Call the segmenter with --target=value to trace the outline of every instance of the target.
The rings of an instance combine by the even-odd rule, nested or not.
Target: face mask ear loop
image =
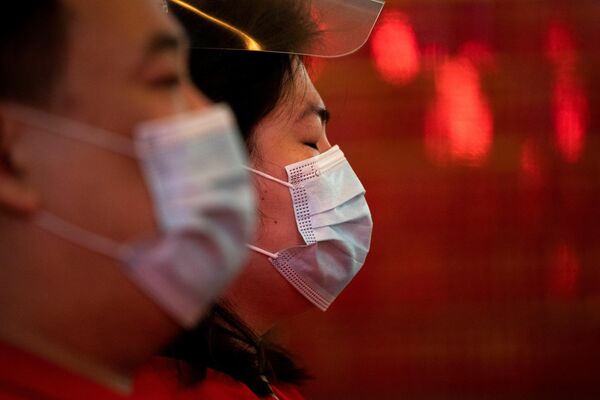
[[[121,247],[116,242],[75,226],[45,211],[40,211],[35,218],[35,223],[41,228],[56,235],[69,242],[80,246],[94,252],[116,260],[121,259]]]
[[[246,166],[244,166],[245,169],[262,177],[293,189],[294,187],[291,183],[281,180],[265,173]]]
[[[8,108],[10,118],[39,131],[49,133],[97,147],[131,158],[137,158],[131,140],[125,137],[104,129],[91,126],[84,123],[30,108],[14,104],[11,104]]]
[[[269,259],[273,260],[278,258],[278,254],[272,253],[255,246],[248,244],[246,245],[249,249],[269,257]]]

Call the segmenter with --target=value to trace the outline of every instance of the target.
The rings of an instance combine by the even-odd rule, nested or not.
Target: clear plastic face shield
[[[323,57],[339,57],[355,52],[365,44],[384,5],[385,0],[165,0],[163,4],[168,12],[176,14],[179,19],[185,21],[192,48],[241,50],[284,53]],[[302,45],[296,45],[292,42],[278,43],[271,40],[272,32],[283,30],[289,22],[281,6],[282,2],[287,10],[299,10],[292,15],[305,15],[307,21],[301,21],[315,33],[309,40],[298,41]],[[261,10],[260,17],[252,19],[247,16],[258,14],[243,12],[248,7]],[[269,12],[277,8],[279,12]]]

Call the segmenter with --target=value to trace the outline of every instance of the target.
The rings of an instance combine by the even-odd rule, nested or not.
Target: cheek
[[[302,238],[297,229],[293,207],[290,194],[287,188],[275,183],[259,181],[256,184],[258,199],[257,205],[258,209],[260,222],[257,234],[257,245],[271,251],[277,251],[287,247],[303,243]]]
[[[31,133],[22,143],[22,151],[30,156],[28,180],[31,186],[39,193],[42,208],[82,228],[112,239],[122,242],[154,229],[154,222],[152,206],[142,177],[135,161],[76,141],[66,140],[43,133]]]

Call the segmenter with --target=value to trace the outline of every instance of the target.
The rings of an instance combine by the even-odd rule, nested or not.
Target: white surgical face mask
[[[259,171],[249,168],[254,173],[288,187],[292,198],[297,227],[304,240],[304,245],[290,247],[273,253],[249,244],[251,249],[267,256],[276,269],[303,295],[324,312],[358,272],[364,263],[370,246],[372,227],[372,219],[365,197],[365,190],[339,147],[335,146],[324,153],[306,160],[286,166],[288,182],[283,181]]]
[[[40,227],[77,245],[120,261],[129,277],[170,315],[184,326],[192,327],[199,321],[207,307],[232,279],[238,271],[246,256],[244,246],[253,234],[255,207],[254,193],[245,170],[246,156],[231,112],[226,105],[216,105],[207,110],[173,116],[165,119],[143,123],[134,131],[134,140],[77,122],[19,106],[13,110],[14,117],[41,132],[53,133],[138,159],[154,204],[155,213],[160,232],[144,233],[145,238],[121,244],[72,224],[46,211],[39,212],[35,220]]]

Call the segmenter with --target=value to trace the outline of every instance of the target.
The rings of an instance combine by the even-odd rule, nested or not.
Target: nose
[[[186,82],[182,87],[180,92],[174,100],[175,104],[175,111],[179,113],[197,110],[203,110],[214,103],[208,98],[190,82]]]
[[[323,134],[317,143],[317,147],[320,153],[327,152],[325,151],[329,150],[332,146],[328,139],[326,134]]]

